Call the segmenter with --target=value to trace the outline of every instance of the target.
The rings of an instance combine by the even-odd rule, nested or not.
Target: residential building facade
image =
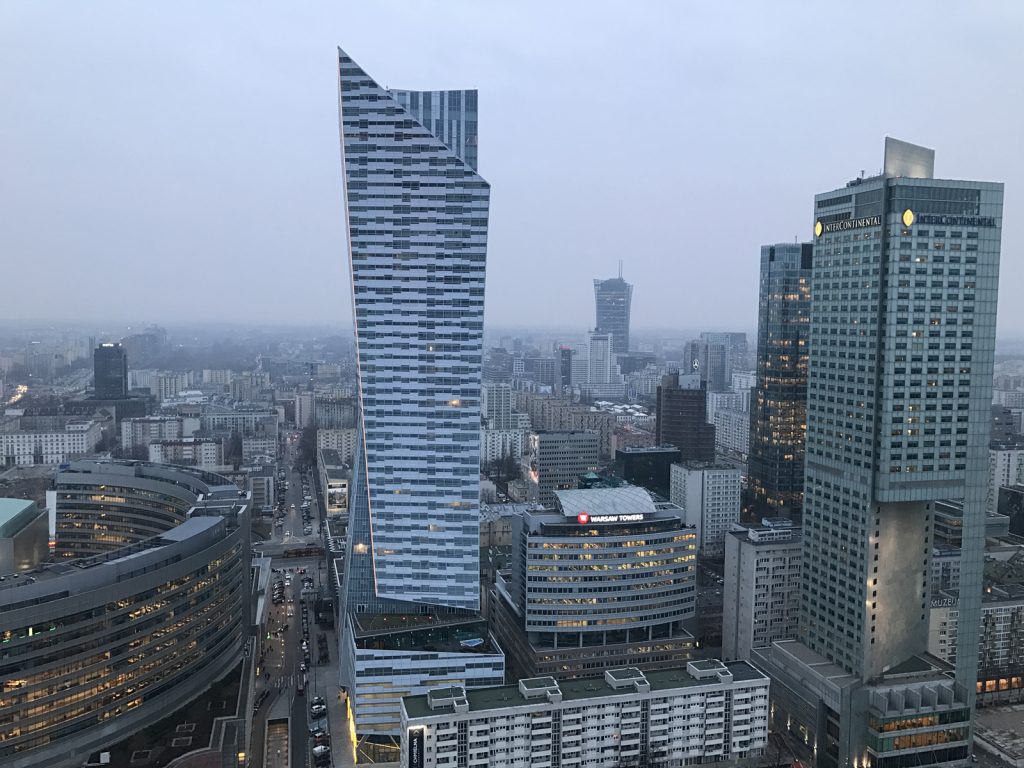
[[[599,679],[558,681],[546,676],[519,680],[518,685],[471,691],[455,685],[403,700],[401,765],[428,768],[456,768],[460,765],[511,768],[522,766],[592,766],[599,768],[649,764],[677,766],[736,761],[760,756],[768,742],[768,678],[744,661],[725,664],[716,660],[694,661],[678,668],[647,672],[632,668],[610,669]]]
[[[699,552],[705,557],[723,557],[726,535],[739,520],[741,500],[741,471],[732,465],[700,462],[684,462],[672,465],[670,480],[670,501],[682,509],[686,523],[697,530]]]

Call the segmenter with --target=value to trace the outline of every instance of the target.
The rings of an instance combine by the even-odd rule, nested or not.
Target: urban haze
[[[0,206],[0,768],[322,768],[370,764],[406,768],[898,768],[1024,765],[1024,328],[1019,195],[1024,179],[1017,84],[1023,11],[1019,4],[881,3],[500,2],[7,3],[0,11]]]

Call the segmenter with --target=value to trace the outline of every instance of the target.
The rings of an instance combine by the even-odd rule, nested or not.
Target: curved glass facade
[[[163,716],[199,693],[237,662],[248,630],[248,501],[225,479],[184,468],[82,461],[57,474],[57,517],[75,523],[65,528],[82,551],[87,550],[89,532],[96,536],[98,555],[46,565],[19,579],[16,585],[0,587],[0,763],[8,767],[78,765],[87,752],[113,742]],[[109,519],[118,516],[118,536],[128,543],[111,552]]]

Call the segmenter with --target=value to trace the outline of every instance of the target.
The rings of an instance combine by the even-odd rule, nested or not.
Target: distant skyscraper
[[[119,343],[102,343],[94,351],[94,390],[96,399],[122,399],[127,397],[128,391],[128,379],[127,356],[124,347]]]
[[[348,599],[370,610],[401,610],[380,600],[476,610],[479,605],[478,535],[481,353],[489,186],[475,171],[476,97],[474,92],[415,93],[386,91],[342,52],[341,57],[341,107],[346,194],[357,351],[361,441],[353,480]],[[459,153],[472,146],[472,158]]]
[[[773,674],[777,716],[813,735],[818,766],[904,765],[912,748],[914,765],[966,764],[971,748],[970,723],[976,688],[990,417],[1002,208],[1002,184],[933,179],[934,151],[886,138],[884,173],[816,196],[812,307],[810,328],[800,641],[774,643],[761,662]],[[963,497],[961,576],[956,674],[927,654],[930,568],[937,499]]]
[[[620,269],[619,277],[604,280],[594,279],[596,311],[596,329],[613,334],[612,349],[613,354],[625,354],[629,349],[631,299],[633,287],[622,278]]]
[[[715,456],[715,427],[706,421],[706,390],[697,374],[680,375],[677,371],[662,377],[662,382],[657,391],[656,430],[656,441],[658,445],[672,445],[680,449],[682,461],[714,462]]]
[[[479,608],[479,531],[482,334],[489,186],[476,172],[476,95],[472,91],[435,93],[390,92],[381,87],[344,52],[339,50],[342,150],[357,356],[358,418],[344,582],[344,625],[340,648],[342,680],[348,687],[360,759],[396,760],[402,697],[440,684],[492,685],[504,679],[504,658],[488,641],[485,622],[473,613]],[[460,640],[477,638],[471,651]]]
[[[761,251],[756,375],[757,381],[751,398],[748,485],[758,517],[798,514],[802,504],[804,476],[804,451],[806,423],[808,339],[811,297],[811,270],[814,245],[810,243],[763,246]]]

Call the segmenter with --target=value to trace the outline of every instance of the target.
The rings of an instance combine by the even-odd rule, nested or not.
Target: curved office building
[[[80,765],[90,752],[112,744],[163,717],[201,693],[239,661],[249,627],[249,553],[248,498],[224,477],[192,468],[131,462],[82,461],[63,466],[55,480],[58,561],[0,581],[0,764],[12,768],[46,765],[50,768]]]
[[[634,665],[646,669],[671,668],[687,661],[694,641],[688,629],[695,618],[696,530],[685,524],[680,507],[666,502],[656,502],[644,488],[628,486],[556,491],[556,508],[525,511],[513,517],[512,556],[509,571],[499,574],[494,594],[494,629],[514,674],[520,677],[552,676],[560,679],[602,674],[606,669]]]

